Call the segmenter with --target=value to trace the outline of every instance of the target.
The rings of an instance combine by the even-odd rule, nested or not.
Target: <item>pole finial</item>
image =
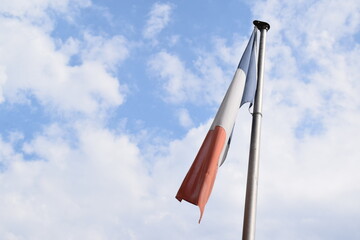
[[[256,20],[252,22],[254,23],[253,24],[260,30],[264,29],[268,31],[270,29],[270,25],[266,22],[261,21],[257,20]]]

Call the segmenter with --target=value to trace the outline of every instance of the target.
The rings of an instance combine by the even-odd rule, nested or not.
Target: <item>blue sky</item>
[[[80,0],[4,0],[0,9],[0,239],[237,239],[241,236],[251,118],[246,107],[240,109],[227,160],[220,170],[201,224],[197,224],[199,213],[196,206],[175,200],[175,195],[206,133],[237,66],[253,27],[252,20],[259,19],[269,22],[271,26],[267,39],[260,175],[256,239],[359,239],[360,206],[359,143],[360,129],[360,78],[358,58],[360,54],[360,4],[357,0],[343,1],[338,0],[300,1],[271,0],[257,1],[102,1]]]

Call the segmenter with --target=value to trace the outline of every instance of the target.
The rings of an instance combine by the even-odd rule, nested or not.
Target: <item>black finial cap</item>
[[[254,22],[253,20],[253,24],[260,30],[265,29],[268,31],[270,29],[270,25],[266,22],[256,20]]]

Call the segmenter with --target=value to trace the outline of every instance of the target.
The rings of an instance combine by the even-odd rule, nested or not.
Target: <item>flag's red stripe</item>
[[[207,135],[199,151],[182,184],[176,196],[179,201],[185,200],[191,203],[199,206],[201,213],[200,220],[203,213],[205,205],[207,202],[213,187],[218,167],[219,158],[224,146],[226,138],[226,133],[223,127],[217,125],[214,130],[210,130]]]

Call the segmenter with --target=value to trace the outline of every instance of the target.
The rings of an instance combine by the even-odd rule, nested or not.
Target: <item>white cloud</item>
[[[6,160],[6,171],[0,174],[0,210],[2,214],[0,218],[0,236],[18,239],[43,239],[90,238],[95,236],[99,239],[110,239],[114,238],[131,239],[166,238],[183,239],[184,235],[205,240],[204,230],[220,225],[218,221],[210,217],[225,213],[210,207],[206,213],[209,217],[202,222],[202,228],[194,229],[197,224],[198,212],[197,208],[189,204],[177,202],[174,197],[181,181],[196,153],[210,122],[197,128],[191,129],[184,139],[172,141],[167,145],[168,152],[150,156],[145,160],[143,153],[127,136],[109,131],[94,123],[79,121],[74,124],[74,128],[53,124],[49,126],[35,138],[23,145],[24,152],[16,153],[11,144],[1,141],[0,157]],[[230,191],[224,191],[218,187],[214,197],[215,203],[219,197],[231,203],[225,210],[226,215],[234,203],[228,200],[234,193]],[[26,154],[34,156],[32,161],[25,161]],[[224,174],[227,180],[232,179],[234,174]],[[211,237],[218,239],[222,233],[218,232]],[[233,171],[229,167],[226,172]],[[234,236],[232,231],[229,236]]]
[[[171,4],[163,3],[155,3],[152,7],[152,8],[149,14],[149,17],[146,23],[145,27],[143,31],[143,34],[145,38],[152,39],[154,38],[166,27],[170,20],[170,15],[172,11],[173,6]]]
[[[1,137],[0,140],[0,144],[1,148],[0,153],[0,173],[7,170],[6,169],[7,167],[10,162],[15,161],[21,159],[21,155],[16,153],[13,149],[12,146],[12,144],[10,143],[5,142]]]
[[[194,97],[192,91],[197,92],[199,79],[192,73],[185,68],[184,65],[178,57],[170,54],[166,52],[160,52],[151,59],[148,64],[150,68],[155,74],[160,76],[164,80],[163,87],[165,91],[165,94],[161,94],[164,99],[167,99],[171,102],[181,102]]]
[[[56,1],[42,0],[33,0],[29,1],[23,0],[18,0],[14,1],[10,0],[3,0],[0,8],[0,12],[8,16],[17,18],[23,21],[30,22],[42,27],[48,31],[53,30],[53,22],[52,18],[48,16],[48,11],[53,11],[63,15],[66,18],[71,19],[74,11],[79,8],[89,7],[91,4],[91,0],[60,0]]]
[[[180,36],[178,35],[173,35],[168,38],[169,44],[169,46],[173,46],[175,45],[179,42]]]
[[[148,63],[149,68],[154,76],[158,76],[161,84],[164,91],[160,92],[160,97],[171,103],[191,103],[197,105],[218,103],[222,98],[225,91],[226,91],[224,83],[231,81],[232,73],[222,69],[218,64],[217,60],[212,54],[200,56],[194,63],[192,68],[185,67],[185,64],[177,55],[162,51],[152,57]]]
[[[5,72],[5,68],[4,66],[0,66],[0,102],[1,104],[4,100],[3,91],[2,86],[6,83],[7,79],[6,73]]]
[[[47,0],[34,0],[30,1],[22,0],[13,1],[9,0],[4,0],[0,8],[0,11],[7,14],[18,17],[37,16],[44,16],[46,9],[51,9],[62,12],[68,10],[72,10],[70,9],[75,6],[79,6],[86,7],[92,3],[88,0],[60,0],[55,2]]]
[[[16,155],[8,144],[1,142],[2,148],[1,156],[7,160],[6,166],[7,170],[1,174],[0,179],[1,185],[0,189],[1,195],[0,199],[2,216],[8,216],[0,218],[2,227],[0,231],[1,236],[12,235],[19,239],[42,239],[87,238],[97,234],[101,240],[115,237],[130,239],[130,233],[136,225],[135,221],[144,208],[148,208],[147,201],[149,178],[142,162],[139,150],[126,136],[117,136],[106,130],[82,123],[73,133],[77,140],[76,149],[71,143],[64,128],[56,125],[51,126],[43,133],[25,145],[26,153],[35,155],[38,160],[25,161],[20,154]],[[12,228],[16,224],[16,229]]]
[[[188,111],[186,110],[188,109],[183,108],[178,111],[177,116],[178,116],[180,125],[185,128],[191,127],[193,124],[193,122]]]
[[[121,35],[108,39],[92,36],[88,47],[84,50],[83,55],[84,60],[81,65],[69,66],[70,53],[76,52],[79,45],[76,40],[69,40],[65,44],[68,49],[56,50],[54,40],[45,32],[41,28],[33,26],[15,19],[7,18],[2,18],[0,26],[3,33],[0,38],[2,53],[0,57],[0,63],[2,71],[1,84],[3,99],[13,102],[20,102],[32,95],[43,104],[51,106],[59,111],[80,112],[90,114],[98,111],[102,108],[122,104],[123,98],[118,80],[106,69],[112,68],[128,56],[126,41]],[[105,51],[98,51],[101,46]]]
[[[229,42],[225,39],[221,37],[217,36],[213,37],[212,41],[211,41],[214,49],[211,53],[212,56],[220,60],[222,64],[230,65],[234,70],[237,65],[236,65],[240,60],[242,54],[248,42],[250,34],[249,36],[241,36],[241,37],[236,34],[235,34],[232,39],[232,43],[227,43]]]
[[[94,36],[86,32],[84,39],[86,46],[82,49],[82,53],[81,53],[83,61],[98,62],[102,63],[111,70],[112,70],[125,59],[129,56],[129,44],[127,40],[122,36],[115,36],[111,38],[107,39],[103,37],[99,36]]]
[[[59,49],[59,53],[60,52],[66,56],[68,58],[72,57],[71,56],[79,54],[80,49],[81,41],[72,37],[70,37],[63,42],[61,41]]]
[[[358,221],[359,205],[352,200],[359,197],[359,187],[354,183],[359,181],[358,175],[351,169],[360,167],[357,160],[359,156],[355,143],[359,141],[357,131],[359,127],[359,110],[360,102],[356,95],[360,89],[357,79],[359,78],[358,64],[353,55],[359,53],[359,45],[354,40],[354,36],[359,30],[360,23],[359,14],[359,4],[356,0],[345,3],[341,1],[298,1],[290,4],[284,1],[267,1],[257,3],[253,11],[261,19],[269,21],[271,28],[268,32],[264,108],[264,120],[262,144],[262,158],[260,178],[258,222],[259,237],[265,239],[270,235],[277,239],[301,239],[308,238],[325,239],[356,238],[356,226],[352,223]],[[296,131],[299,127],[303,129],[301,137],[296,136]],[[353,234],[349,235],[343,232],[344,227]],[[280,226],[288,230],[279,232]]]

